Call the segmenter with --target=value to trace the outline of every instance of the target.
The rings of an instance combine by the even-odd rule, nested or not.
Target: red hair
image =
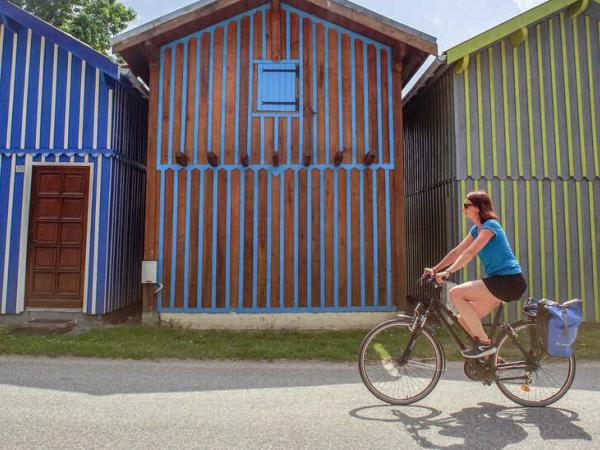
[[[491,200],[488,194],[484,191],[475,191],[468,193],[466,197],[473,205],[479,209],[479,216],[481,223],[491,219],[498,219],[498,217],[494,210]]]

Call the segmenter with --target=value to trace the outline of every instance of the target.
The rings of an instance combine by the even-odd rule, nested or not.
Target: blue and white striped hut
[[[143,248],[143,223],[146,149],[147,101],[135,78],[104,56],[79,41],[4,0],[0,1],[0,314],[19,314],[28,310],[45,309],[103,315],[138,301],[140,297],[140,271]]]

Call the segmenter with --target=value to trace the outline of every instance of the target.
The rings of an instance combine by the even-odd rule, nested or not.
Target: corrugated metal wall
[[[457,177],[460,181],[460,191],[455,210],[460,211],[463,195],[471,189],[483,188],[491,192],[493,200],[529,283],[529,295],[563,300],[579,296],[585,300],[586,319],[599,321],[599,281],[600,225],[592,214],[598,202],[600,174],[598,139],[600,123],[600,26],[597,18],[582,14],[572,20],[564,11],[529,27],[527,40],[514,49],[508,38],[471,56],[467,72],[455,77],[457,152]],[[462,273],[470,278],[481,273],[478,266]],[[455,240],[462,239],[468,227],[464,220]],[[518,305],[512,305],[513,317],[517,315]]]
[[[158,301],[158,311],[184,312],[253,312],[395,310],[396,306],[393,274],[398,271],[394,250],[397,238],[392,194],[396,181],[393,115],[391,48],[288,6],[282,3],[282,62],[299,65],[299,111],[282,114],[256,112],[256,63],[272,62],[271,7],[266,5],[162,47],[159,81],[157,167],[160,178],[160,203],[158,239],[159,277],[164,286]],[[185,152],[189,162],[185,168],[175,163],[177,151]],[[366,168],[362,157],[369,151],[376,153],[376,162]],[[335,152],[344,149],[343,164],[338,168],[333,165]],[[218,168],[207,163],[208,150],[219,156]],[[240,156],[246,151],[250,162],[247,168],[240,163]],[[306,154],[313,156],[308,168],[302,164]],[[272,165],[274,151],[279,154],[279,167]]]
[[[449,218],[455,215],[454,211],[456,194],[455,183],[455,154],[453,76],[451,71],[442,69],[435,80],[406,105],[404,118],[406,217],[407,265],[407,279],[409,295],[415,299],[425,294],[414,283],[422,273],[424,267],[430,267],[438,262],[455,243],[453,225]]]
[[[135,117],[125,113],[113,102],[117,83],[103,72],[31,29],[19,25],[15,31],[0,24],[0,296],[2,313],[18,313],[23,311],[24,305],[29,207],[29,186],[33,164],[84,164],[89,166],[91,183],[90,198],[83,311],[92,315],[111,311],[105,301],[107,290],[115,288],[107,285],[108,242],[112,242],[110,192],[113,157],[129,162],[132,156],[122,152],[117,155],[112,151],[113,143],[120,149],[119,140],[130,140],[135,148],[137,170],[143,169],[143,132],[147,120],[142,109]],[[123,117],[129,117],[128,128],[121,128],[121,134],[116,134],[115,119],[121,122]],[[143,242],[139,229],[128,238]],[[138,255],[127,257],[129,261],[141,259],[141,252],[136,248]],[[137,96],[128,90],[126,96],[132,98]],[[134,195],[143,196],[143,188]],[[130,128],[138,130],[137,134],[131,133]],[[112,303],[117,307],[120,300]]]

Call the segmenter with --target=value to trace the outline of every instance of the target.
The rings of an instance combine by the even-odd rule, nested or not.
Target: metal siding
[[[391,294],[391,194],[389,190],[389,173],[395,170],[392,127],[385,133],[379,129],[381,121],[368,120],[386,105],[390,122],[393,114],[390,48],[282,3],[286,42],[283,64],[299,64],[299,111],[272,114],[256,111],[256,81],[255,64],[270,63],[267,28],[270,5],[259,7],[161,47],[157,137],[157,175],[161,181],[158,233],[159,277],[165,287],[158,296],[159,311],[180,312],[276,312],[385,311],[397,308]],[[323,89],[334,66],[338,66],[338,87],[347,83],[341,69],[344,52],[321,48],[324,43],[340,44],[347,39],[352,43],[349,60],[348,84],[354,98],[346,91],[335,104]],[[332,197],[334,211],[344,201],[346,217],[333,216],[326,204],[332,178],[331,189],[336,193],[343,179],[347,178],[345,198]],[[194,123],[194,143],[187,140],[185,111],[188,96],[213,99],[187,110]],[[341,300],[336,283],[331,300],[327,295],[329,283],[325,271],[334,270],[332,279],[340,283],[343,271],[349,294]],[[385,295],[370,288],[365,277],[380,277],[386,286]],[[197,278],[197,293],[181,285],[181,272]],[[233,92],[248,96],[247,129],[243,129],[240,97]],[[342,148],[349,154],[339,168],[333,167],[333,155]],[[352,105],[351,123],[342,123],[343,104],[350,100]],[[189,158],[186,168],[175,163],[174,152],[181,149]],[[332,148],[332,133],[342,137],[347,129],[352,139]],[[365,167],[362,156],[370,150],[381,156],[375,163]],[[215,168],[206,163],[207,149],[219,154],[219,166]],[[250,165],[245,169],[238,160],[240,145],[248,154]],[[333,259],[325,238],[331,220],[333,228]],[[248,87],[241,85],[240,66],[249,66]],[[188,50],[195,42],[197,54],[206,54],[209,58],[191,60]],[[275,150],[286,153],[275,168],[269,159]],[[198,195],[199,217],[192,217],[191,199]],[[225,70],[234,45],[236,70]],[[369,85],[376,82],[377,100],[369,102]],[[386,236],[385,245],[373,251],[376,236]],[[311,154],[314,160],[309,168],[302,165],[303,154]],[[240,194],[232,192],[232,178],[240,179]],[[248,45],[247,60],[241,60],[239,45]],[[192,230],[198,237],[198,248],[190,247]],[[195,77],[196,92],[190,92],[188,77]],[[347,251],[346,265],[339,264],[338,254]],[[198,176],[201,185],[188,186],[188,179]],[[232,283],[237,284],[239,299],[231,296]],[[360,109],[354,107],[357,95],[365,99]],[[330,120],[336,116],[339,129],[331,130]],[[364,219],[382,210],[383,219]],[[378,57],[369,62],[368,50],[376,50]],[[347,240],[341,241],[338,232],[344,226]],[[293,23],[297,23],[297,36],[290,36]],[[234,234],[240,247],[229,244]],[[355,229],[351,217],[361,217]],[[385,79],[388,95],[386,99],[382,87]],[[378,251],[386,255],[383,265]],[[176,69],[180,60],[185,70]],[[373,181],[367,184],[367,170]],[[233,217],[239,223],[234,230]],[[274,206],[281,208],[276,216]],[[330,32],[338,39],[329,39]]]
[[[3,314],[22,313],[25,277],[18,274],[24,267],[28,241],[21,236],[22,222],[29,216],[24,203],[30,198],[24,183],[32,167],[25,161],[50,164],[91,163],[91,181],[89,218],[90,233],[86,254],[87,269],[84,288],[83,311],[92,314],[109,312],[139,298],[139,276],[143,237],[138,231],[142,228],[145,154],[147,106],[138,94],[72,54],[68,48],[59,47],[34,30],[17,25],[16,32],[0,24],[1,45],[0,58],[0,215],[0,303]],[[112,166],[117,161],[131,168],[127,176],[121,177],[119,184],[126,184],[128,176],[136,179],[138,187],[131,196],[123,189],[117,187],[117,202],[129,204],[120,211],[134,214],[138,224],[125,230],[107,226],[115,209],[109,207],[109,190],[112,184]],[[107,308],[105,301],[112,287],[106,284],[113,235],[130,236],[132,250],[115,247],[112,253],[127,262],[121,265],[131,277],[119,277],[121,286],[129,286],[132,295],[126,295],[122,287]],[[126,116],[130,126],[115,142],[113,148],[109,148],[109,120],[122,122]],[[113,116],[109,118],[109,91],[124,91],[121,107],[113,107]],[[127,139],[135,143],[126,154],[119,153]],[[25,166],[25,172],[17,171],[17,166]],[[82,87],[82,66],[86,77]],[[137,201],[137,207],[128,203]]]

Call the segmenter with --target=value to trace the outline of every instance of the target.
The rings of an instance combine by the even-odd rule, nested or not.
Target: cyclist
[[[439,283],[466,266],[477,254],[481,260],[485,274],[484,279],[465,282],[450,289],[449,294],[451,301],[459,313],[458,321],[473,338],[475,343],[473,347],[462,352],[465,358],[478,358],[496,353],[496,349],[483,329],[481,319],[502,304],[520,299],[527,287],[521,268],[494,211],[490,197],[483,190],[467,194],[463,206],[463,212],[474,225],[462,242],[453,249],[434,267],[424,269],[424,275],[435,276]]]

